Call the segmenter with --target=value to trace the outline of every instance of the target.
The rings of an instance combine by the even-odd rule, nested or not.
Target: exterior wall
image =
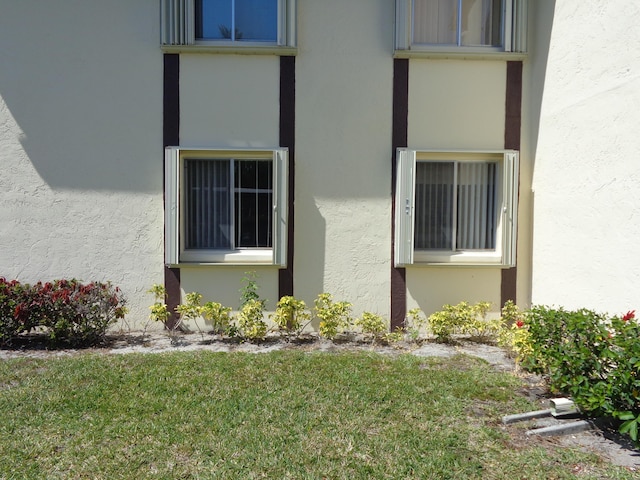
[[[586,307],[613,314],[637,307],[640,287],[640,257],[637,239],[640,234],[640,205],[635,194],[640,176],[638,125],[640,121],[640,53],[634,47],[640,40],[637,24],[640,6],[632,0],[607,1],[576,1],[548,2],[545,9],[554,8],[546,66],[538,64],[534,74],[543,79],[544,87],[541,97],[534,175],[535,215],[533,241],[532,301],[537,304],[560,305],[569,308]],[[535,45],[544,49],[544,38]]]
[[[14,67],[0,69],[0,202],[0,275],[28,282],[64,277],[112,281],[123,289],[131,304],[131,324],[142,324],[147,317],[150,285],[163,282],[163,112],[163,57],[160,42],[158,1],[56,2],[56,7],[25,0],[4,7],[0,22],[0,64]],[[353,303],[356,316],[365,310],[390,317],[392,262],[392,192],[394,84],[394,1],[385,0],[297,0],[298,53],[295,58],[295,206],[293,294],[309,303],[322,291]],[[170,129],[181,147],[280,147],[281,59],[274,55],[188,53],[184,51],[170,58],[179,60],[179,81],[169,86],[180,111]],[[411,59],[409,63],[408,146],[414,148],[503,149],[505,139],[506,60]],[[501,270],[495,267],[406,267],[407,308],[418,306],[428,314],[449,302],[490,300],[497,308],[501,301]],[[179,277],[181,293],[198,291],[207,299],[237,308],[241,281],[247,271],[256,270],[261,294],[272,310],[282,289],[282,276],[276,267],[230,266],[182,266]],[[518,296],[528,301],[530,197],[530,155],[521,152],[521,182]]]
[[[393,60],[394,4],[385,0],[327,1],[299,0],[298,5],[298,37],[299,51],[296,61],[296,216],[294,278],[294,294],[310,303],[320,292],[331,292],[337,300],[352,301],[356,313],[367,310],[389,317],[390,302],[391,234],[391,123]]]
[[[147,318],[149,298],[145,293],[152,283],[162,283],[163,261],[162,200],[162,57],[158,47],[159,30],[157,0],[114,0],[107,2],[46,2],[22,0],[3,3],[0,20],[0,159],[0,275],[26,282],[74,277],[83,280],[109,280],[122,288],[129,301],[132,318]]]
[[[279,147],[279,58],[274,56],[243,55],[180,54],[180,145],[186,147]],[[255,271],[259,277],[258,282],[260,295],[268,300],[267,308],[274,308],[278,298],[278,269],[274,267],[234,266],[197,266],[180,268],[182,292],[199,291],[206,300],[212,300],[234,307],[238,307],[241,282],[247,271]]]
[[[409,97],[408,146],[417,148],[481,150],[486,149],[502,150],[504,145],[506,73],[505,61],[437,60],[411,60],[409,67]],[[408,309],[418,307],[428,314],[441,309],[444,304],[454,304],[464,301],[474,302],[483,301],[491,302],[496,310],[500,309],[501,269],[489,267],[434,267],[414,265],[407,268]]]

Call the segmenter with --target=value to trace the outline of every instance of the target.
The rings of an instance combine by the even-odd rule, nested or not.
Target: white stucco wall
[[[336,300],[352,301],[356,315],[365,309],[388,317],[390,312],[391,223],[391,123],[393,60],[394,4],[386,0],[351,0],[299,0],[298,32],[299,54],[296,60],[296,156],[295,294],[310,303],[320,292],[331,292]]]
[[[640,253],[637,240],[640,234],[640,203],[636,194],[640,173],[640,137],[637,132],[640,121],[640,53],[636,47],[640,40],[640,31],[637,27],[640,5],[632,0],[601,1],[595,0],[556,1],[541,100],[539,134],[536,149],[534,178],[535,216],[533,239],[532,303],[560,305],[570,308],[586,307],[614,314],[637,307],[640,287]]]
[[[74,277],[86,281],[111,281],[122,288],[129,301],[130,319],[137,321],[146,318],[149,300],[145,293],[152,283],[163,281],[162,193],[162,56],[158,48],[159,26],[156,0],[93,2],[46,2],[23,0],[3,2],[0,17],[0,207],[0,275],[26,282]]]
[[[408,145],[412,148],[437,149],[502,150],[504,146],[506,67],[505,61],[443,60],[411,60],[409,70],[409,94]],[[501,269],[491,267],[464,267],[454,266],[438,267],[414,265],[406,268],[408,310],[419,306],[426,315],[441,309],[444,304],[456,304],[462,301],[472,302],[485,301],[492,302],[494,311],[500,309]]]

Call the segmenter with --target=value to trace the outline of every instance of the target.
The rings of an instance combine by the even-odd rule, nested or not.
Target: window
[[[433,264],[490,265],[511,266],[515,264],[515,251],[517,200],[518,154],[514,151],[492,152],[441,152],[398,149],[397,156],[396,213],[396,241],[395,262],[396,266],[418,263]]]
[[[237,48],[244,49],[249,48],[256,49],[274,47],[295,47],[295,0],[161,0],[161,14],[162,42],[163,46],[190,46],[194,48],[230,49]]]
[[[459,52],[474,53],[526,52],[526,0],[397,0],[396,50],[413,50],[427,52]]]
[[[287,199],[287,149],[261,150],[191,149],[168,146],[165,152],[165,163],[167,184],[165,213],[166,217],[167,264],[204,263],[273,264],[285,267],[286,249]]]
[[[266,42],[277,43],[277,24],[278,0],[195,0],[195,39],[200,40],[224,40],[232,42]]]

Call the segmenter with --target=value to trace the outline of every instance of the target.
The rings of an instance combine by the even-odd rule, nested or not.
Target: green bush
[[[84,285],[76,279],[68,280],[63,279],[44,283],[39,282],[35,285],[23,284],[15,280],[8,282],[4,278],[0,280],[0,344],[9,344],[20,333],[27,332],[37,327],[42,327],[52,343],[79,346],[95,344],[103,340],[108,328],[126,313],[126,301],[120,289],[107,282],[92,282]]]
[[[299,300],[292,296],[282,296],[277,304],[275,313],[271,317],[280,332],[286,335],[298,335],[310,319],[310,314],[306,309],[305,301]]]
[[[363,312],[362,316],[356,319],[354,323],[359,327],[364,335],[370,337],[372,341],[378,341],[384,338],[388,330],[385,320],[379,315],[369,312]]]
[[[640,422],[640,327],[632,311],[623,316],[611,318],[587,309],[571,311],[543,306],[537,306],[526,312],[522,327],[527,331],[528,353],[521,363],[527,370],[548,375],[551,391],[569,395],[584,412],[593,416],[612,416],[623,420],[621,431],[630,435],[634,441],[638,441],[638,426]]]
[[[334,339],[338,334],[351,326],[352,320],[350,315],[352,305],[344,301],[334,302],[331,294],[327,293],[323,293],[318,295],[314,302],[315,306],[314,311],[315,316],[320,319],[319,328],[319,334],[323,337],[329,339]]]
[[[445,304],[442,310],[431,314],[428,318],[428,324],[431,331],[436,337],[438,341],[449,342],[453,334],[463,334],[475,336],[484,339],[491,339],[498,336],[500,329],[501,321],[489,321],[485,319],[490,306],[489,302],[479,302],[474,305],[472,305],[467,302],[461,302],[456,305]]]

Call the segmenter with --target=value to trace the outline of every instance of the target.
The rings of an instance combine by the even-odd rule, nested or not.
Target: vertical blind
[[[479,250],[494,249],[496,245],[497,211],[497,175],[498,167],[495,162],[418,162],[416,166],[414,245],[416,249],[435,250]]]
[[[273,215],[272,200],[272,161],[254,160],[195,159],[185,159],[184,184],[184,236],[186,249],[217,249],[228,250],[236,248],[271,247]]]

